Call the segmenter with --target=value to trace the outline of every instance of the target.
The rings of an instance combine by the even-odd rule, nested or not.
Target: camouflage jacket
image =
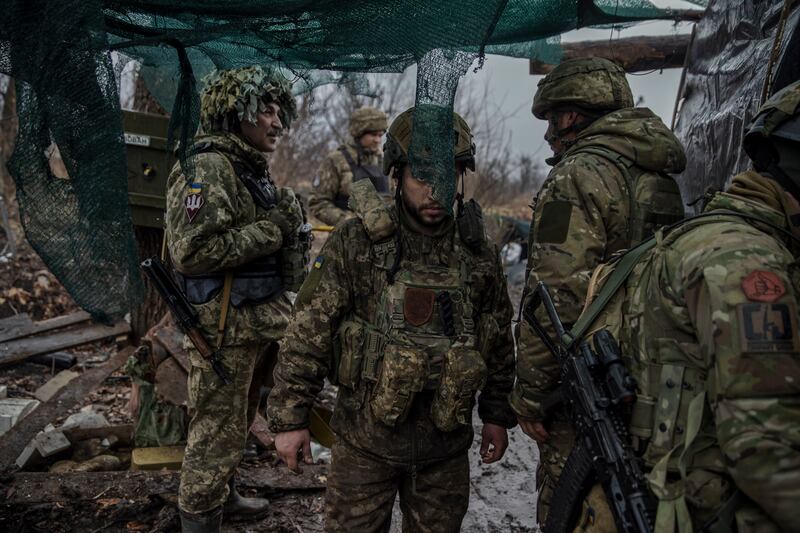
[[[193,167],[191,176],[184,175],[178,162],[168,177],[166,226],[168,250],[174,266],[183,274],[198,275],[221,271],[242,265],[259,257],[275,253],[283,246],[280,228],[265,218],[266,211],[256,205],[250,193],[234,171],[233,162],[244,164],[258,175],[267,171],[267,162],[263,155],[232,134],[199,136],[195,141],[196,145],[204,142],[203,151],[193,156]],[[291,302],[284,293],[268,302],[258,305],[246,305],[239,309],[230,306],[225,329],[225,345],[238,345],[281,338],[288,323],[291,310]],[[214,341],[219,321],[221,294],[204,304],[196,305],[207,340]],[[191,209],[186,205],[191,197],[198,209]]]
[[[348,151],[355,162],[360,162],[366,165],[373,165],[380,166],[382,162],[381,154],[367,154],[359,151],[354,142],[342,145],[328,154],[323,161],[312,184],[313,188],[309,198],[309,212],[315,217],[325,224],[334,225],[345,219],[354,216],[351,212],[336,205],[337,199],[344,198],[345,203],[350,194],[353,178],[353,174],[347,161],[340,150],[344,148]]]
[[[623,288],[594,323],[594,328],[607,327],[620,341],[621,351],[638,384],[638,398],[631,418],[631,432],[649,468],[677,473],[681,458],[687,468],[686,497],[695,526],[703,523],[738,488],[762,509],[747,503],[736,513],[740,532],[744,522],[767,531],[772,520],[784,531],[800,531],[800,516],[796,509],[800,487],[800,346],[797,305],[800,288],[800,274],[796,261],[799,248],[784,234],[767,225],[727,214],[732,212],[761,219],[800,236],[800,230],[789,222],[800,209],[776,183],[751,171],[735,177],[728,192],[717,194],[705,211],[719,216],[691,220],[666,235],[657,235],[658,243],[636,266]],[[683,455],[694,402],[701,419],[699,433]],[[598,271],[597,293],[613,269],[613,264]],[[663,488],[651,472],[653,491],[674,495],[674,487]]]
[[[685,165],[685,156],[681,144],[655,114],[645,108],[627,108],[600,118],[580,133],[576,141],[557,161],[534,201],[529,240],[526,292],[531,294],[539,281],[547,282],[562,320],[567,324],[574,322],[581,313],[591,271],[618,251],[636,244],[634,234],[645,226],[651,232],[658,226],[680,220],[684,212],[677,185],[667,174],[681,171]],[[516,380],[511,400],[515,412],[521,416],[534,419],[541,418],[539,404],[554,388],[558,372],[555,361],[527,323],[521,322],[518,334],[518,355]],[[627,177],[610,158],[621,155],[632,167]],[[638,220],[632,221],[633,203],[637,203]],[[544,313],[540,310],[539,318],[547,322]],[[634,184],[627,183],[631,175],[635,176]]]
[[[270,431],[281,432],[309,426],[309,410],[336,360],[335,353],[347,349],[341,329],[342,322],[357,319],[364,323],[376,322],[383,294],[393,286],[388,285],[386,268],[376,258],[381,246],[372,242],[361,219],[355,218],[337,226],[324,246],[296,301],[293,320],[289,327],[274,375],[275,381],[268,403]],[[469,269],[456,252],[458,236],[451,218],[436,236],[425,236],[412,230],[404,216],[398,216],[396,206],[388,210],[400,221],[402,245],[401,273],[413,265],[435,268],[455,266],[467,277],[472,316],[466,318],[476,325],[478,342],[488,375],[478,400],[478,413],[483,421],[511,428],[516,422],[507,399],[511,389],[513,374],[513,342],[510,325],[512,310],[496,248],[485,246],[471,256]],[[468,448],[474,438],[470,420],[453,431],[440,431],[433,422],[431,412],[434,391],[424,390],[416,393],[407,418],[392,428],[374,417],[370,402],[374,395],[373,383],[362,379],[353,386],[340,385],[332,425],[337,437],[360,449],[389,462],[401,465],[423,463],[449,457]],[[392,315],[392,320],[409,321],[406,309],[401,309],[399,316]],[[360,343],[355,348],[360,355],[368,350]],[[419,350],[427,357],[425,346],[416,345]],[[340,367],[338,382],[345,381]],[[354,375],[362,376],[359,367]],[[469,400],[474,403],[474,391]]]

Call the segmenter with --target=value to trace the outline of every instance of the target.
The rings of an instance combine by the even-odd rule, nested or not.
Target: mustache
[[[284,134],[284,130],[282,129],[271,129],[265,133],[266,136],[273,136],[280,137]]]
[[[443,209],[443,207],[440,203],[436,202],[426,202],[419,207],[420,210],[429,209]]]

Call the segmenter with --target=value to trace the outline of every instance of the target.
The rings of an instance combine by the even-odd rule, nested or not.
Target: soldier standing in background
[[[653,248],[627,269],[620,260],[596,270],[588,299],[602,301],[615,293],[610,287],[621,282],[621,288],[603,309],[590,306],[579,322],[592,325],[588,334],[605,327],[620,341],[621,353],[638,386],[629,426],[635,451],[643,458],[651,487],[659,501],[656,531],[800,531],[800,372],[798,319],[800,224],[800,82],[796,82],[771,97],[759,111],[745,134],[744,148],[756,168],[735,176],[728,190],[715,195],[703,213],[670,230],[658,231]],[[612,532],[616,530],[602,490],[596,485],[585,502],[581,522],[589,532]]]
[[[383,169],[397,180],[394,206],[387,205],[367,179],[353,185],[351,203],[357,217],[337,226],[325,244],[297,298],[294,315],[275,372],[275,384],[268,401],[269,424],[276,437],[276,450],[292,470],[297,468],[299,451],[309,464],[309,411],[326,375],[340,387],[331,424],[336,434],[326,498],[326,531],[341,532],[388,531],[395,498],[399,491],[404,531],[458,532],[469,502],[469,461],[467,453],[473,440],[472,411],[479,389],[478,412],[483,422],[481,454],[485,464],[500,460],[507,446],[507,431],[516,421],[508,403],[513,371],[512,310],[496,248],[486,244],[476,204],[459,205],[457,220],[432,195],[431,186],[417,177],[408,162],[413,107],[396,118],[387,134]],[[474,169],[474,147],[470,130],[462,118],[454,113],[455,155],[453,180],[461,179],[467,168]]]
[[[349,132],[353,140],[343,144],[326,156],[312,184],[313,188],[309,200],[309,212],[323,223],[334,226],[344,219],[354,216],[348,209],[348,201],[353,183],[365,179],[370,179],[379,193],[389,195],[389,180],[382,170],[381,142],[388,125],[386,115],[381,111],[372,107],[363,107],[354,111],[350,118]]]
[[[567,327],[581,312],[592,270],[619,250],[628,248],[650,235],[659,227],[683,219],[684,211],[678,186],[668,174],[683,171],[686,157],[679,141],[655,114],[647,108],[634,108],[631,91],[622,68],[610,61],[600,58],[565,60],[539,82],[532,109],[534,116],[550,123],[545,137],[555,155],[546,161],[554,166],[534,201],[529,241],[526,293],[530,294],[540,280],[549,286],[559,313]],[[517,374],[511,403],[526,434],[541,441],[546,433],[543,424],[542,401],[553,392],[558,376],[558,364],[527,323],[521,321],[518,338]],[[553,487],[573,442],[571,427],[565,417],[556,417],[549,429],[550,438],[541,448],[541,461],[537,476],[539,491],[539,521],[544,521]],[[549,323],[542,313],[539,319]]]
[[[201,98],[201,121],[204,134],[198,135],[191,146],[190,167],[185,173],[179,162],[168,177],[166,238],[170,257],[186,296],[199,312],[201,326],[209,342],[219,349],[219,357],[230,382],[223,385],[207,361],[187,342],[192,367],[189,377],[189,401],[192,414],[181,474],[179,503],[183,532],[219,531],[223,513],[254,516],[267,509],[267,499],[243,497],[235,490],[233,474],[242,457],[248,431],[256,414],[263,377],[269,375],[291,313],[291,303],[285,291],[295,290],[305,276],[308,236],[301,207],[290,188],[277,188],[271,180],[265,155],[275,150],[278,140],[297,114],[289,83],[279,73],[256,66],[212,73],[207,79]]]

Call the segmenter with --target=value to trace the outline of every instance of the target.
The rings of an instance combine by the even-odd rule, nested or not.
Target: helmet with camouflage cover
[[[284,127],[288,129],[293,119],[297,117],[296,105],[292,95],[290,82],[277,70],[256,65],[243,68],[215,71],[204,78],[204,87],[201,94],[201,106],[200,115],[202,127],[206,132],[221,131],[230,131],[236,119],[256,124],[258,113],[265,111],[268,103],[276,103],[280,108],[279,116]]]
[[[634,106],[633,97],[623,69],[612,61],[597,57],[565,60],[539,81],[531,112],[538,118],[544,120],[548,111],[559,108],[575,108],[595,114],[605,114],[615,110]]]
[[[777,92],[762,105],[746,131],[743,142],[743,148],[753,162],[755,169],[766,174],[773,179],[796,198],[800,200],[800,81],[796,81]]]
[[[414,107],[412,107],[402,113],[394,119],[387,132],[384,146],[383,173],[389,176],[392,169],[408,163],[408,151],[411,144]],[[454,154],[456,162],[464,162],[468,169],[475,171],[475,147],[470,127],[458,113],[453,112],[453,123],[455,144],[454,149]]]
[[[357,140],[367,132],[380,131],[386,131],[388,126],[388,120],[386,114],[379,110],[373,107],[363,107],[355,110],[351,115],[349,127],[349,131],[352,137]]]

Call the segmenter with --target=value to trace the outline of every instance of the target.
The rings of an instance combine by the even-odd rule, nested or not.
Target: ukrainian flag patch
[[[202,193],[203,183],[193,182],[189,184],[189,193],[192,194],[200,194]]]
[[[313,268],[315,269],[319,269],[323,266],[324,262],[324,256],[320,255],[315,260],[313,264]]]

